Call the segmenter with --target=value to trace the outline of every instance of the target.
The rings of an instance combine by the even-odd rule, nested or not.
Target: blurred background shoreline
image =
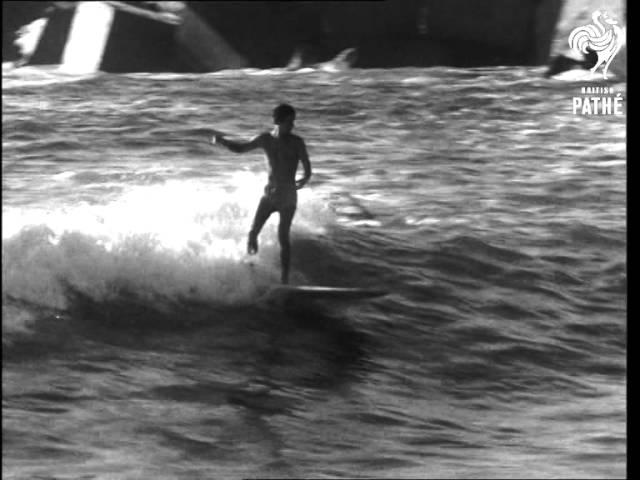
[[[86,73],[90,71],[119,72],[166,72],[197,73],[240,68],[286,68],[292,70],[309,67],[337,70],[349,68],[386,68],[448,66],[459,67],[548,65],[557,57],[567,55],[567,38],[574,27],[590,23],[593,12],[603,9],[623,27],[626,23],[626,0],[610,0],[604,3],[597,0],[520,0],[515,8],[512,0],[490,0],[482,2],[471,0],[403,0],[382,2],[240,2],[227,1],[217,2],[3,2],[3,64],[32,65],[61,65],[65,70]],[[617,62],[617,77],[626,76],[626,51],[624,47],[625,59]]]

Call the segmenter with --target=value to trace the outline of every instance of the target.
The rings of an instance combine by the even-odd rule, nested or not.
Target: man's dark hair
[[[278,124],[290,117],[295,118],[296,113],[295,109],[291,106],[287,104],[279,104],[273,111],[273,119],[275,124]]]

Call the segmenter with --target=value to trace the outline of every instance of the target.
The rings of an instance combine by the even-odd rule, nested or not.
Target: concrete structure
[[[200,72],[242,67],[265,68],[321,64],[352,48],[347,64],[361,68],[448,65],[454,66],[537,65],[547,63],[562,4],[560,0],[393,0],[389,1],[348,1],[156,2],[3,2],[3,31],[15,27],[13,31],[42,15],[44,3],[47,23],[33,53],[28,60],[29,64],[59,64],[69,71],[85,72],[97,69],[109,72],[159,71]],[[11,44],[16,40],[3,35],[3,62],[19,56]],[[28,8],[25,4],[31,4],[31,18],[25,13]],[[19,17],[21,23],[17,26],[14,17]]]

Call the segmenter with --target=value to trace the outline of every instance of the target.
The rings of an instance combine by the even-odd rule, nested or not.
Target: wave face
[[[572,116],[570,103],[580,86],[540,80],[542,69],[418,69],[284,72],[252,70],[199,75],[157,74],[71,76],[33,67],[3,71],[3,215],[2,219],[3,467],[10,477],[140,475],[148,478],[365,476],[374,477],[624,477],[626,457],[626,116]],[[264,226],[258,256],[246,257],[246,236],[267,175],[261,154],[236,155],[208,144],[211,128],[247,138],[270,127],[270,108],[284,100],[298,108],[296,130],[307,142],[315,175],[308,188],[302,189],[292,231],[293,283],[387,288],[391,294],[368,302],[300,305],[282,310],[264,304],[259,297],[280,277],[276,215]],[[608,85],[625,94],[625,84]]]

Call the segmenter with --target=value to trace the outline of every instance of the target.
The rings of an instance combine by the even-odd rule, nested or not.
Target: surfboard
[[[313,301],[352,301],[369,299],[383,296],[389,293],[382,289],[350,287],[336,287],[312,285],[279,285],[270,288],[263,297],[267,301],[283,301],[295,300],[296,302]]]

